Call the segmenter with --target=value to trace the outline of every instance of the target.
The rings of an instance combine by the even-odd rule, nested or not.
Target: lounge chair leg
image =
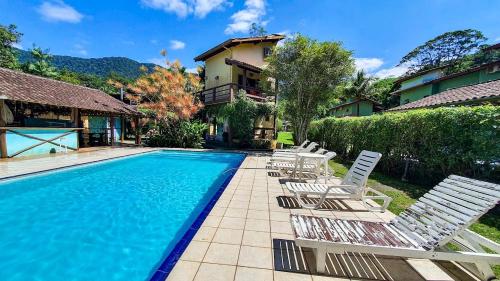
[[[316,269],[318,273],[325,273],[326,269],[326,249],[324,248],[315,248],[317,249],[313,249],[316,259]]]
[[[305,209],[317,209],[320,207],[324,200],[322,201],[320,200],[319,204],[308,204],[304,202],[302,198],[307,198],[307,195],[299,192],[296,193],[296,198],[300,206]]]

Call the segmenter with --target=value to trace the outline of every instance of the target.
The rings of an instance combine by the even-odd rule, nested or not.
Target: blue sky
[[[418,45],[446,31],[469,28],[481,30],[489,39],[489,43],[500,42],[500,1],[494,0],[475,1],[455,0],[416,0],[412,1],[352,0],[347,1],[333,0],[129,0],[0,0],[0,25],[14,23],[24,35],[20,46],[27,50],[34,44],[48,49],[54,54],[88,57],[123,56],[143,62],[160,62],[160,49],[167,48],[169,59],[179,59],[188,69],[196,66],[193,57],[230,37],[244,37],[251,22],[257,22],[265,25],[268,32],[289,34],[299,32],[316,39],[342,41],[345,47],[353,51],[359,68],[381,77],[400,74],[405,68],[395,66],[403,55]]]

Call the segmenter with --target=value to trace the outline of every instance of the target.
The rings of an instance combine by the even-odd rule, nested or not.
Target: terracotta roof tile
[[[496,97],[500,98],[500,80],[493,80],[495,81],[486,82],[447,90],[437,94],[429,96],[419,100],[390,109],[387,111],[393,111],[406,110],[427,107],[432,107],[456,104],[478,100],[482,100]]]
[[[24,73],[3,68],[0,68],[0,95],[6,96],[8,100],[12,100],[33,103],[44,104],[64,107],[77,108],[85,110],[107,112],[118,114],[139,115],[140,113],[132,106],[126,104],[99,90],[71,84],[64,82],[37,76]]]

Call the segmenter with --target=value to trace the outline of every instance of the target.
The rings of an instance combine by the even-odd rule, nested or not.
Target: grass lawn
[[[292,132],[278,132],[278,136],[277,140],[279,143],[283,143],[285,145],[294,145],[293,136]]]
[[[380,191],[394,199],[389,205],[388,209],[395,214],[398,214],[415,202],[420,197],[428,191],[428,188],[417,185],[404,182],[399,179],[390,177],[373,171],[368,181],[368,186]],[[470,229],[475,232],[500,244],[500,220],[497,213],[496,215],[491,212],[482,217],[478,222],[471,225]],[[336,176],[343,177],[347,172],[349,167],[343,164],[332,161],[330,161],[330,165],[334,170]],[[500,278],[500,264],[493,267],[496,276]]]

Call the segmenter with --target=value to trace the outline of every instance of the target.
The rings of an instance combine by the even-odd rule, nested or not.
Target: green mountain
[[[140,67],[144,66],[151,70],[154,68],[155,64],[149,63],[141,63],[131,59],[123,57],[84,58],[68,56],[53,55],[52,62],[54,66],[60,69],[65,69],[79,73],[96,75],[102,77],[108,77],[112,72],[126,78],[135,79],[141,75]],[[24,63],[32,59],[30,52],[18,49],[18,58],[20,63]]]

